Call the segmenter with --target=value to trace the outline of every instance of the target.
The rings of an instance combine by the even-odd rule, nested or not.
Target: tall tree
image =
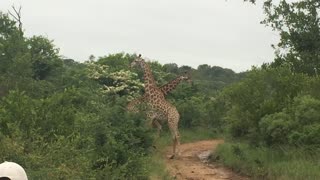
[[[274,31],[278,31],[280,35],[280,41],[275,47],[277,56],[274,63],[271,65],[275,66],[286,65],[290,67],[292,71],[312,75],[316,75],[317,71],[320,67],[320,19],[319,15],[320,9],[320,0],[304,0],[296,2],[288,2],[285,0],[281,0],[279,4],[275,4],[272,0],[268,0],[264,2],[264,9],[266,16],[266,18],[263,23],[273,28]]]

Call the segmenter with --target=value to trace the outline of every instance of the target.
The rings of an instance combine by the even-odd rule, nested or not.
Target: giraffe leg
[[[174,159],[176,157],[180,155],[179,147],[180,143],[178,137],[176,135],[172,135],[173,137],[172,141],[173,139],[173,153],[170,157],[170,159]]]
[[[173,110],[176,110],[168,114],[168,122],[169,128],[171,132],[173,141],[173,155],[169,158],[171,159],[175,158],[175,157],[180,155],[180,148],[179,150],[180,142],[180,136],[178,128],[179,116],[179,114],[176,109]]]
[[[150,111],[148,116],[150,120],[151,124],[153,128],[156,127],[157,129],[157,138],[160,137],[160,134],[162,130],[162,126],[160,122],[162,117],[160,113],[158,112]]]
[[[180,155],[180,147],[179,149],[180,143],[180,136],[178,128],[175,130],[174,139],[175,143],[175,147],[176,145],[174,153],[178,155]]]
[[[154,114],[151,112],[147,112],[147,118],[148,122],[147,120],[148,123],[147,123],[150,128],[152,128],[154,124],[155,118]]]
[[[172,133],[173,139],[173,155],[169,158],[172,159],[176,157],[179,157],[181,155],[180,152],[180,147],[179,149],[180,143],[180,136],[177,128],[176,131]]]
[[[153,126],[157,120],[154,118],[156,117],[153,112],[149,111],[151,112],[147,112],[148,125],[152,128]],[[157,149],[153,141],[152,147],[155,149]]]
[[[178,129],[177,127],[175,136],[176,144],[176,152],[179,157],[180,155],[181,151],[180,153],[180,147],[179,149],[180,145],[180,134]]]
[[[153,123],[156,127],[157,129],[157,138],[161,137],[160,136],[160,134],[162,130],[162,126],[156,118],[155,120],[154,118]]]

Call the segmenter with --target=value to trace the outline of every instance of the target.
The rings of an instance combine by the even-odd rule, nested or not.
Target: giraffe
[[[172,136],[173,142],[173,155],[169,158],[173,158],[180,154],[179,148],[180,144],[180,136],[178,128],[178,124],[179,122],[180,116],[175,106],[174,106],[169,102],[166,100],[164,95],[162,91],[158,88],[156,84],[150,68],[148,64],[141,58],[141,54],[131,63],[131,67],[137,66],[144,70],[145,94],[144,99],[151,111],[157,111],[161,113],[166,116],[168,122],[168,126]]]
[[[175,89],[180,82],[185,81],[189,82],[190,84],[191,80],[189,74],[185,73],[184,74],[179,76],[172,80],[168,83],[164,85],[163,85],[159,88],[161,91],[165,96],[170,92]],[[147,115],[148,119],[152,120],[151,122],[152,126],[157,128],[157,136],[159,137],[162,130],[162,126],[161,123],[163,123],[166,119],[166,117],[158,111],[147,111]],[[137,113],[139,111],[136,106],[138,106],[144,103],[145,101],[145,96],[143,96],[138,98],[137,98],[128,103],[127,108],[127,110],[133,112]]]

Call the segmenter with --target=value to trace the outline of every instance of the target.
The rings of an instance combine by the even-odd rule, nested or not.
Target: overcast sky
[[[261,4],[255,5],[238,0],[118,0],[0,0],[0,10],[6,12],[10,9],[11,5],[22,6],[22,14],[23,26],[27,36],[36,35],[43,35],[53,40],[55,45],[60,48],[60,55],[80,61],[87,60],[91,54],[97,57],[119,52],[140,53],[145,57],[153,60],[157,60],[161,63],[176,63],[180,65],[188,65],[196,68],[199,64],[206,64],[232,69],[238,72],[250,69],[252,65],[260,65],[264,62],[271,62],[274,56],[273,50],[270,45],[277,42],[279,38],[277,34],[259,23],[264,17]]]

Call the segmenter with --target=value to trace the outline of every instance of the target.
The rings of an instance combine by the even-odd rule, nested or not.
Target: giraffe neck
[[[160,87],[160,89],[164,95],[167,95],[170,91],[174,90],[181,81],[185,79],[184,78],[183,76],[179,76],[179,77]]]
[[[152,72],[149,65],[144,61],[140,62],[142,63],[141,65],[143,69],[144,73],[145,90],[147,92],[148,90],[149,92],[151,87],[155,87],[156,85]]]

